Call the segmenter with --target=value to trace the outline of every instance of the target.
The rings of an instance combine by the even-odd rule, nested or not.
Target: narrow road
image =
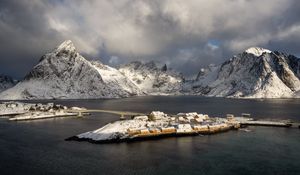
[[[121,119],[122,118],[125,116],[135,116],[142,115],[146,115],[148,114],[140,113],[132,112],[124,111],[120,111],[108,110],[92,109],[86,109],[84,110],[66,110],[67,112],[71,112],[78,113],[79,117],[80,115],[81,117],[82,113],[108,113],[112,114],[121,115]]]

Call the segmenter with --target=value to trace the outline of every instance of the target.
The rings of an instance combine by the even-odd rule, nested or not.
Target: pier
[[[279,127],[292,127],[299,126],[299,123],[293,122],[291,120],[287,120],[271,119],[264,119],[256,120],[250,117],[252,115],[248,114],[242,113],[241,117],[233,117],[235,116],[231,114],[227,114],[227,118],[233,118],[240,123],[241,126],[262,126]]]
[[[281,122],[269,121],[263,121],[257,120],[259,121],[246,121],[240,122],[241,125],[244,126],[242,125],[247,126],[249,125],[254,126],[266,126],[281,127],[290,127],[293,125],[290,123]]]

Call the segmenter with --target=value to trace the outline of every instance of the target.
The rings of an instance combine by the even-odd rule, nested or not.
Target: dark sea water
[[[24,175],[63,174],[81,175],[86,174],[141,174],[145,175],[152,174],[194,174],[213,175],[240,174],[245,175],[249,174],[276,175],[300,175],[300,130],[295,128],[249,127],[253,132],[234,131],[208,136],[197,136],[174,138],[169,138],[139,142],[114,144],[92,144],[87,142],[63,141],[68,137],[98,128],[109,122],[117,120],[119,116],[98,113],[82,118],[62,118],[21,122],[10,122],[5,119],[0,119],[0,175],[7,175],[20,174]],[[180,112],[196,112],[208,114],[212,116],[223,116],[227,113],[239,114],[243,112],[251,113],[254,118],[274,118],[300,120],[300,100],[295,99],[267,100],[243,100],[216,98],[207,98],[183,96],[184,97],[145,97],[104,100],[77,100],[55,101],[58,103],[70,106],[80,106],[90,108],[112,109],[116,110],[142,112],[149,112],[153,110],[159,110],[174,114]]]

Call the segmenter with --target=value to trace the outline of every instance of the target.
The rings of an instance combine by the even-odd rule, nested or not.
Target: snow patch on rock
[[[270,50],[258,47],[251,47],[245,50],[245,52],[249,54],[252,54],[258,57],[262,55],[264,53],[269,53],[273,52],[271,51]]]

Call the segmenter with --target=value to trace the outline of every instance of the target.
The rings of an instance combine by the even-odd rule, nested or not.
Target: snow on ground
[[[153,111],[149,116],[150,118],[155,120],[145,120],[145,116],[138,116],[134,119],[130,120],[125,120],[117,121],[108,124],[99,129],[81,134],[77,135],[78,138],[83,139],[90,139],[96,141],[111,140],[120,139],[124,139],[129,137],[128,133],[128,129],[142,130],[144,129],[156,127],[163,127],[168,125],[170,120],[170,117],[166,114],[162,112],[158,111]]]
[[[127,135],[126,134],[128,128],[145,128],[147,123],[146,121],[129,120],[125,120],[123,121],[117,121],[113,123],[110,123],[99,129],[81,134],[77,135],[78,138],[86,138],[91,139],[97,141],[103,140],[120,139],[126,138]]]

